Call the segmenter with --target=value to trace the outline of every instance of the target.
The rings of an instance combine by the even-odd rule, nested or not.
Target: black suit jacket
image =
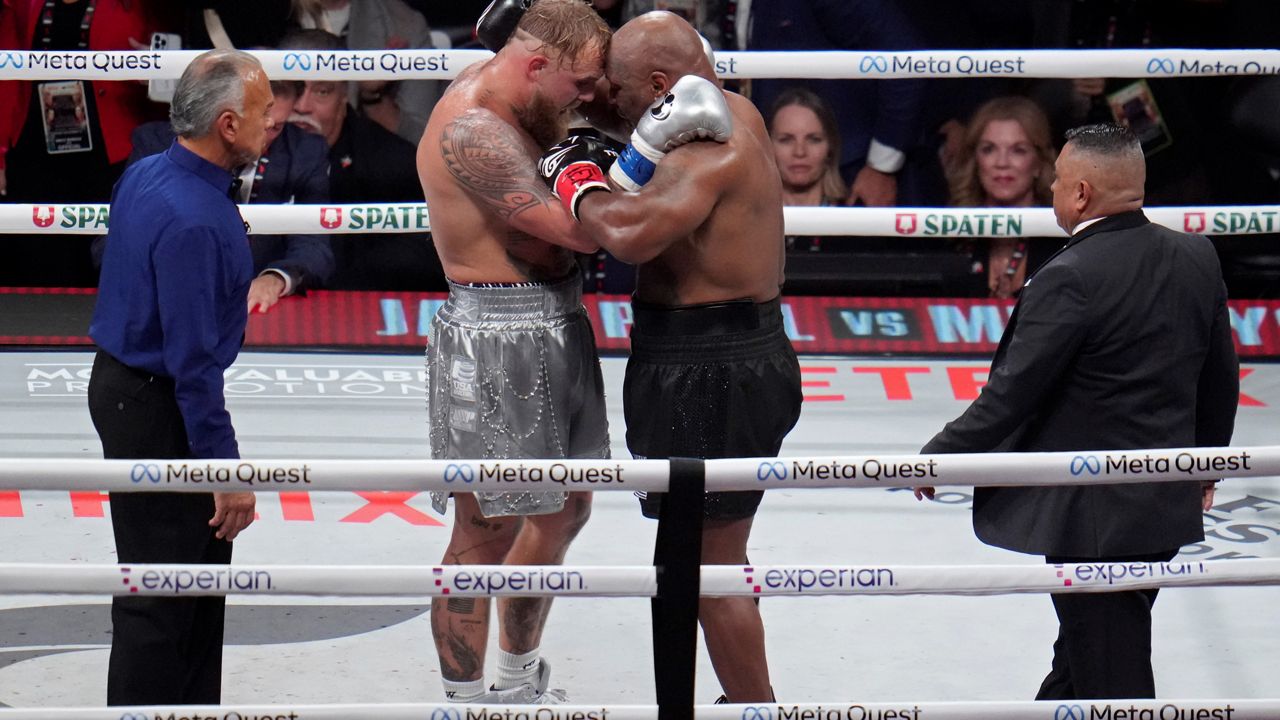
[[[1231,440],[1238,398],[1238,363],[1232,340],[1221,269],[1213,247],[1205,237],[1180,233],[1150,223],[1140,210],[1106,218],[1081,231],[1029,278],[994,356],[988,383],[976,401],[923,448],[922,453],[1095,450],[1227,445]],[[990,545],[1036,554],[1100,558],[1161,552],[1204,539],[1198,481],[1085,486],[976,488],[973,519],[976,536]]]
[[[758,0],[752,4],[748,50],[900,50],[925,47],[913,24],[891,0]],[[806,86],[827,100],[838,122],[842,151],[840,165],[845,172],[856,172],[863,165],[871,138],[906,153],[916,146],[921,130],[919,121],[927,85],[922,79],[868,81],[860,80],[761,79],[752,82],[752,98],[766,118],[778,96],[789,86]]]
[[[331,187],[334,202],[355,204],[374,203],[422,202],[425,197],[417,174],[415,146],[349,108],[340,135],[329,152]],[[333,236],[338,268],[333,285],[335,289],[397,291],[442,290],[446,287],[442,268],[429,235],[425,233],[348,233]]]
[[[252,202],[266,204],[323,204],[329,202],[329,164],[328,149],[323,139],[287,124],[267,150],[268,167],[260,182],[255,184]],[[278,270],[289,275],[295,292],[327,286],[334,272],[334,256],[328,236],[308,234],[271,235],[254,234],[249,237],[256,275],[267,269]],[[141,125],[132,132],[133,150],[129,158],[129,165],[139,159],[168,150],[175,136],[168,122],[157,121]],[[100,264],[105,238],[95,242],[93,250],[96,263]]]

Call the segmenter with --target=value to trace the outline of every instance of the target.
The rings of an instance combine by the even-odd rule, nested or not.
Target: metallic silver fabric
[[[581,281],[577,274],[558,283],[491,287],[478,287],[450,283],[450,297],[432,320],[426,353],[431,455],[436,459],[609,458],[609,443],[602,377],[591,326],[581,303]],[[562,510],[566,495],[561,491],[544,492],[515,486],[511,492],[476,492],[484,516],[547,514]],[[444,493],[432,493],[434,508],[443,513],[448,499]]]

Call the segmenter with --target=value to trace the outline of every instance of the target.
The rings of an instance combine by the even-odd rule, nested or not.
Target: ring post
[[[696,459],[672,458],[670,462],[670,479],[668,492],[662,500],[655,549],[654,563],[657,570],[657,593],[652,602],[655,684],[659,720],[693,720],[694,703],[705,477],[704,462]]]

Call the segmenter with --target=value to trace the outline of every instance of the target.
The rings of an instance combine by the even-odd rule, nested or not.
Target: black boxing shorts
[[[796,355],[784,331],[780,301],[776,299],[760,304],[747,300],[701,305],[669,307],[633,303],[634,324],[631,333],[631,350],[624,381],[624,408],[627,446],[636,458],[694,457],[702,459],[777,456],[784,438],[798,420],[802,401],[800,373]],[[734,520],[754,516],[764,493],[760,491],[706,493],[705,516],[710,519]],[[657,518],[663,493],[639,493],[644,516]]]

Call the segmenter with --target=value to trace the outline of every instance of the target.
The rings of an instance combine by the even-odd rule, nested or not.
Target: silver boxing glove
[[[618,186],[630,191],[637,190],[650,180],[658,162],[672,149],[692,141],[707,139],[725,143],[733,133],[732,117],[723,93],[717,84],[694,75],[686,75],[678,80],[666,95],[656,102],[644,113],[631,136],[631,141],[610,169],[609,176]]]

